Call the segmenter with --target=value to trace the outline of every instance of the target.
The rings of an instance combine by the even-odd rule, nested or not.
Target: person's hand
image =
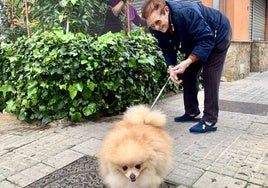
[[[180,63],[173,68],[173,70],[175,73],[176,74],[183,74],[188,66],[192,63],[192,60],[189,58],[185,60]]]
[[[178,77],[178,74],[183,74],[186,69],[192,62],[193,61],[189,58],[183,61],[179,64],[175,66],[169,66],[170,77],[173,82],[178,84],[182,83],[182,79],[181,81]]]
[[[170,79],[175,83],[179,84],[182,83],[182,80],[179,79],[177,75],[177,73],[175,73],[176,68],[175,70],[174,68],[176,67],[172,66],[169,66]]]

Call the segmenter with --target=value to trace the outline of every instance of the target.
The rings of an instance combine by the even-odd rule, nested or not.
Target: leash
[[[170,76],[160,91],[153,103],[151,107],[152,110],[153,108],[161,95],[163,91],[170,79]]]

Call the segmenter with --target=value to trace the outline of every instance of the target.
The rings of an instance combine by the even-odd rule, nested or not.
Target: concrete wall
[[[252,54],[251,71],[254,72],[259,72],[268,71],[268,42],[253,42],[252,45]]]
[[[268,71],[268,42],[250,42],[232,41],[232,43],[228,51],[224,68],[223,77],[224,80],[228,81],[232,81],[236,80],[241,79],[248,76],[250,72],[259,72]]]
[[[227,81],[231,81],[240,79],[245,77],[249,75],[250,69],[250,52],[251,50],[250,45],[251,47],[250,42],[243,42],[233,41],[230,46],[227,55],[224,69],[223,76]]]

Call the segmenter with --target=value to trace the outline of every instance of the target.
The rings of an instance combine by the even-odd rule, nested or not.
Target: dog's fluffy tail
[[[165,125],[166,121],[166,115],[164,114],[158,110],[152,110],[148,107],[144,105],[137,105],[129,108],[125,113],[123,117],[123,119],[129,121],[134,124],[136,124],[145,123],[145,124],[157,127],[162,127]]]

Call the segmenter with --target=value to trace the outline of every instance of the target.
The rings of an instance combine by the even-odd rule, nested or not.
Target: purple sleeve
[[[131,21],[133,21],[134,24],[138,26],[147,26],[147,23],[145,19],[141,18],[138,14],[137,10],[135,9],[136,8],[130,5],[129,8],[129,12],[130,16],[129,17]]]
[[[111,8],[112,8],[118,4],[121,0],[110,0],[109,4]]]

